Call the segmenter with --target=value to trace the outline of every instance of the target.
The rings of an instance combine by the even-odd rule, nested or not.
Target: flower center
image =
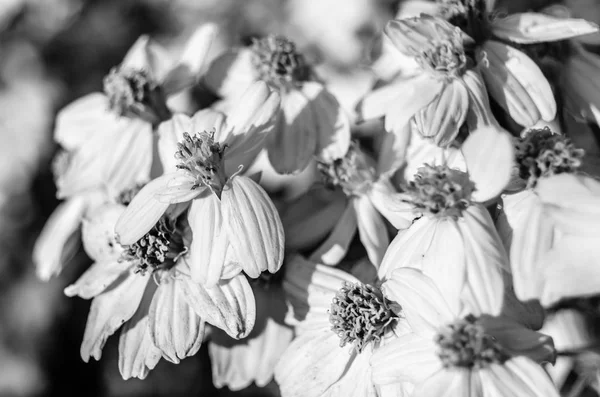
[[[270,35],[254,41],[251,47],[255,55],[254,60],[254,65],[259,74],[261,79],[277,87],[281,87],[290,83],[297,84],[308,80],[310,73],[310,69],[303,56],[296,51],[296,47],[294,43],[283,36]]]
[[[222,146],[217,142],[214,141],[214,131],[210,133],[204,131],[191,136],[187,133],[183,133],[184,139],[178,143],[178,150],[175,154],[175,158],[180,161],[176,168],[187,171],[195,178],[196,182],[192,188],[194,189],[200,186],[206,186],[219,197],[227,180],[224,170],[223,160],[224,152],[227,146]]]
[[[137,262],[135,273],[139,273],[144,274],[148,271],[166,270],[172,268],[175,264],[177,258],[187,250],[184,245],[181,233],[177,230],[176,221],[164,215],[152,229],[139,240],[133,244],[124,247],[125,249],[121,255],[120,261],[133,261]]]
[[[460,367],[474,369],[479,369],[488,367],[491,363],[504,363],[509,357],[502,349],[498,342],[491,336],[486,334],[482,326],[474,315],[468,315],[464,319],[458,320],[444,328],[436,337],[435,340],[439,347],[438,355],[445,367]]]
[[[553,133],[548,127],[541,129],[533,129],[528,131],[525,137],[521,138],[516,147],[516,160],[519,167],[519,175],[523,180],[527,181],[527,188],[534,188],[538,179],[549,176],[562,173],[571,173],[577,170],[581,165],[585,150],[576,148],[565,136]]]
[[[462,75],[467,68],[468,58],[464,50],[461,36],[457,34],[447,39],[433,42],[424,50],[421,53],[417,60],[421,67],[442,75],[444,78],[451,77],[456,77]]]
[[[329,163],[319,161],[317,164],[319,170],[327,185],[334,187],[340,186],[347,196],[364,194],[370,188],[372,184],[377,178],[374,160],[364,153],[356,143],[352,142],[347,153],[343,158],[337,159]]]
[[[340,338],[340,348],[349,343],[353,344],[355,349],[360,353],[367,344],[372,341],[380,341],[386,331],[390,329],[400,317],[401,307],[383,296],[382,291],[371,285],[359,283],[353,284],[346,282],[333,299],[330,311],[330,322],[333,330]]]
[[[462,213],[471,203],[471,196],[476,187],[469,179],[467,174],[461,171],[452,169],[445,165],[441,166],[433,166],[425,164],[424,167],[419,168],[414,180],[409,182],[405,188],[402,197],[402,201],[413,205],[418,210],[427,212],[432,215],[446,217],[459,217]]]
[[[441,17],[453,25],[459,28],[470,36],[477,44],[481,44],[490,37],[489,21],[489,17],[485,0],[437,0],[440,7]]]
[[[141,118],[154,124],[167,120],[171,117],[171,113],[166,104],[166,100],[161,88],[151,77],[145,70],[124,69],[119,67],[114,67],[104,79],[104,91],[109,100],[109,108],[120,116],[134,117]]]

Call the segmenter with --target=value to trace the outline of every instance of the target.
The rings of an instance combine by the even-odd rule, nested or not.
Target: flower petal
[[[233,338],[238,339],[245,337],[252,331],[255,322],[256,310],[254,295],[245,275],[240,274],[228,280],[221,280],[215,287],[207,288],[188,279],[183,279],[179,286],[188,305],[206,322],[223,330]]]
[[[346,254],[356,232],[358,225],[356,210],[352,200],[347,203],[346,208],[339,218],[338,222],[334,226],[326,240],[320,244],[318,248],[310,255],[310,260],[327,265],[334,266],[340,263],[340,262]]]
[[[84,249],[88,256],[95,261],[104,261],[115,260],[119,258],[124,249],[116,240],[114,229],[116,223],[126,208],[124,205],[113,203],[107,203],[99,206],[88,212],[82,223],[81,237]]]
[[[237,49],[226,52],[218,57],[212,62],[202,81],[215,93],[224,98],[235,98],[242,94],[247,87],[258,78],[257,73],[253,65],[253,52],[249,49],[244,48],[239,50]]]
[[[169,204],[158,200],[155,195],[166,191],[168,182],[173,178],[174,174],[167,174],[153,180],[143,187],[133,199],[119,219],[115,227],[115,231],[118,236],[119,244],[126,245],[133,244],[146,234],[158,221],[168,208]]]
[[[389,38],[399,51],[407,55],[415,57],[420,55],[424,49],[430,48],[436,40],[440,41],[445,40],[457,31],[450,23],[440,18],[425,14],[422,14],[418,17],[407,18],[388,22],[384,30],[385,35]]]
[[[513,168],[514,156],[514,150],[512,141],[509,134],[501,130],[497,130],[492,127],[488,127],[479,129],[471,133],[462,146],[462,152],[464,156],[469,174],[470,179],[475,183],[476,190],[473,194],[473,200],[480,202],[484,202],[493,198],[500,194],[504,188],[510,181]]]
[[[76,150],[80,148],[99,134],[103,134],[105,129],[104,126],[117,124],[122,121],[109,111],[109,106],[108,99],[104,94],[98,93],[92,93],[78,99],[68,105],[58,112],[54,131],[54,139],[65,149],[69,151]]]
[[[226,228],[223,224],[223,216],[221,210],[221,202],[215,194],[209,194],[206,197],[194,200],[188,212],[188,221],[192,231],[193,237],[190,249],[190,256],[188,261],[191,272],[192,280],[203,284],[208,287],[212,287],[216,285],[220,278],[222,270],[225,264],[225,258],[226,252],[229,242],[227,235]]]
[[[205,322],[187,303],[182,290],[182,285],[185,281],[169,279],[162,281],[155,293],[149,310],[148,325],[152,342],[161,351],[164,358],[169,361],[178,364],[182,359],[194,355],[200,348],[204,336]]]
[[[427,397],[431,396],[448,397],[458,396],[477,397],[484,395],[482,383],[473,371],[467,368],[452,368],[439,371],[414,389],[413,397]]]
[[[368,257],[375,266],[378,267],[388,247],[390,241],[386,225],[382,217],[373,205],[368,197],[363,196],[353,200],[354,208],[356,212],[356,216],[360,239],[367,252]]]
[[[257,278],[261,272],[267,270],[273,274],[282,266],[284,251],[284,238],[283,227],[276,209],[268,196],[262,188],[251,179],[243,176],[233,177],[230,187],[224,190],[221,197],[224,214],[224,222],[228,227],[228,235],[237,258],[242,260],[241,264],[247,274],[253,278]]]
[[[373,205],[381,215],[382,215],[397,229],[406,229],[411,225],[415,215],[411,212],[397,211],[393,211],[395,203],[394,202],[393,195],[397,193],[392,184],[388,181],[384,179],[374,183],[368,195]]]
[[[128,320],[134,315],[140,303],[150,276],[149,274],[145,275],[130,273],[121,280],[117,280],[114,286],[93,299],[87,320],[86,327],[80,351],[81,356],[84,362],[88,362],[90,357],[94,357],[97,361],[101,358],[102,350],[107,339],[111,335]]]
[[[329,388],[323,395],[323,397],[345,396],[346,397],[378,397],[379,395],[372,380],[372,371],[370,363],[371,355],[369,349],[357,355],[340,379]]]
[[[535,124],[540,118],[546,121],[552,121],[556,115],[556,105],[550,85],[537,65],[523,52],[499,42],[489,40],[484,44],[483,49],[487,55],[487,64],[481,69],[490,94],[510,115],[518,123],[526,127]]]
[[[103,262],[94,262],[78,279],[75,283],[65,288],[64,292],[68,297],[78,296],[84,299],[90,299],[98,295],[108,288],[114,281],[131,267],[131,262],[120,261],[116,259]]]
[[[542,367],[525,357],[515,357],[502,364],[492,364],[486,369],[479,371],[482,384],[486,385],[486,389],[498,396],[502,397],[523,396],[530,396],[559,397],[559,394],[551,379],[547,374]]]
[[[497,18],[493,20],[491,28],[494,35],[502,39],[512,42],[522,44],[528,44],[566,40],[575,37],[592,33],[598,32],[598,25],[583,19],[565,18],[560,18],[541,13],[531,12],[523,12],[510,15],[504,18]]]

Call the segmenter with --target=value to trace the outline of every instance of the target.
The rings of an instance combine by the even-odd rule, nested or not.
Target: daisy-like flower
[[[470,53],[472,39],[459,29],[441,18],[423,14],[419,17],[390,21],[385,28],[385,34],[398,51],[416,61],[416,71],[409,77],[402,77],[366,96],[358,109],[364,120],[384,116],[386,129],[400,135],[399,140],[406,140],[402,136],[410,133],[411,128],[441,147],[446,147],[453,143],[465,121],[471,131],[485,125],[498,126],[491,113],[484,84]]]
[[[334,96],[320,83],[314,77],[311,68],[302,55],[297,51],[294,43],[284,37],[271,35],[262,39],[258,39],[248,48],[240,48],[227,53],[216,59],[207,72],[204,80],[210,88],[226,99],[236,97],[241,89],[254,81],[263,80],[281,94],[281,107],[272,136],[268,145],[269,159],[274,169],[280,173],[296,173],[306,168],[314,156],[325,161],[332,161],[343,156],[347,151],[350,141],[350,127],[348,118]]]
[[[345,156],[330,163],[319,162],[318,166],[327,185],[341,189],[348,198],[347,208],[325,243],[313,254],[312,258],[326,264],[335,265],[342,259],[357,229],[362,243],[366,249],[370,260],[377,268],[380,264],[389,244],[389,236],[384,218],[389,220],[397,230],[409,227],[412,220],[411,214],[390,211],[387,204],[396,192],[385,175],[380,175],[375,160],[361,149],[357,142],[353,142]]]
[[[422,215],[408,229],[400,231],[388,248],[379,271],[384,278],[390,276],[394,269],[405,266],[416,267],[435,280],[456,311],[463,307],[478,303],[472,299],[478,290],[485,288],[489,302],[499,303],[490,313],[495,315],[500,313],[504,288],[503,274],[509,267],[507,255],[489,214],[483,203],[496,197],[502,190],[510,178],[512,153],[510,139],[504,134],[479,131],[471,135],[462,147],[469,173],[450,168],[446,165],[421,167],[413,180],[408,183],[397,197],[396,211],[409,211]],[[495,147],[497,159],[486,157],[485,153],[493,152],[490,147]],[[487,140],[494,135],[498,140]]]
[[[528,55],[518,48],[529,45],[543,45],[597,32],[598,26],[582,19],[560,18],[541,13],[531,12],[516,13],[501,18],[494,10],[495,1],[485,0],[437,0],[439,15],[464,31],[475,41],[475,58],[478,62],[490,94],[508,113],[518,124],[528,127],[534,125],[538,120],[552,121],[556,114],[556,104],[550,85],[540,69]]]
[[[197,352],[204,338],[205,324],[209,323],[224,330],[234,338],[244,337],[252,330],[255,319],[255,305],[254,296],[245,275],[239,274],[210,288],[191,280],[189,273],[189,258],[187,254],[190,244],[189,228],[175,212],[164,215],[154,227],[138,240],[127,246],[119,245],[113,232],[115,224],[125,210],[125,206],[118,204],[106,204],[97,208],[90,216],[83,229],[84,243],[87,251],[95,262],[75,283],[64,290],[67,295],[88,299],[93,298],[80,351],[82,359],[87,362],[91,356],[99,361],[106,339],[121,328],[119,343],[119,368],[124,380],[133,377],[144,378],[162,357],[174,363]]]
[[[550,397],[559,395],[551,380],[540,365],[535,362],[553,361],[555,355],[551,338],[528,329],[510,320],[486,315],[498,305],[482,295],[478,311],[466,314],[453,311],[433,281],[415,269],[405,268],[394,271],[393,283],[383,289],[402,306],[407,320],[416,332],[400,336],[384,345],[375,352],[371,361],[374,382],[379,385],[412,382],[415,386],[413,397],[446,396],[488,397],[497,396]],[[413,293],[400,295],[405,290]]]
[[[510,259],[516,295],[522,300],[540,299],[545,306],[557,297],[551,297],[553,291],[547,290],[545,275],[548,268],[548,261],[554,259],[545,255],[561,238],[560,227],[544,208],[544,201],[554,202],[553,195],[561,192],[544,190],[544,198],[540,194],[540,186],[544,186],[545,180],[564,175],[573,175],[581,166],[584,153],[582,149],[576,148],[565,136],[553,133],[549,128],[529,130],[516,145],[516,162],[519,179],[511,185],[518,192],[502,195],[503,213],[498,222],[498,228],[505,242],[505,246],[510,248]],[[590,207],[585,210],[594,212]],[[574,252],[581,252],[578,247]]]
[[[365,284],[350,274],[336,268],[307,261],[299,256],[293,256],[287,265],[284,281],[284,289],[294,310],[294,316],[299,322],[296,327],[296,338],[282,356],[275,369],[275,379],[279,385],[283,397],[304,396],[376,396],[377,392],[371,378],[371,368],[369,362],[375,349],[387,340],[409,332],[402,308],[373,284]]]
[[[167,173],[148,183],[134,198],[118,222],[115,230],[122,245],[132,244],[149,231],[163,215],[170,205],[180,203],[189,204],[188,220],[193,236],[190,248],[190,263],[192,280],[215,286],[221,278],[229,278],[243,271],[252,278],[257,278],[262,271],[276,272],[283,262],[284,239],[283,230],[279,216],[272,202],[265,192],[253,179],[239,174],[255,157],[272,125],[273,116],[279,106],[279,95],[275,92],[271,93],[265,83],[255,82],[246,92],[228,116],[212,111],[200,111],[191,119],[184,115],[177,115],[159,126],[161,156],[166,159],[174,154],[175,160],[165,161]]]
[[[66,199],[50,217],[36,244],[34,254],[38,275],[43,279],[47,279],[61,271],[69,247],[84,215],[98,204],[112,200],[122,191],[149,179],[153,160],[153,125],[171,116],[166,104],[166,97],[194,83],[200,76],[206,56],[216,30],[213,25],[204,25],[194,33],[177,64],[166,66],[164,53],[145,36],[140,37],[129,51],[120,65],[112,69],[104,82],[105,94],[93,93],[77,100],[60,111],[57,117],[54,138],[63,148],[55,160],[55,172],[58,198]]]

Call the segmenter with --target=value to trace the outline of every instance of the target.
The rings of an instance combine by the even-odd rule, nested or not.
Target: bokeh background
[[[328,81],[344,106],[350,108],[371,85],[374,77],[368,66],[376,55],[371,50],[371,43],[401,6],[400,0],[0,0],[0,396],[220,396],[236,395],[251,396],[276,395],[276,386],[262,390],[252,388],[236,393],[213,388],[206,348],[177,366],[162,360],[146,380],[122,380],[118,372],[116,338],[110,338],[100,362],[82,363],[79,350],[90,301],[66,298],[61,291],[90,264],[83,251],[74,256],[61,275],[46,284],[37,280],[31,258],[33,244],[45,221],[58,203],[51,171],[51,160],[57,148],[51,137],[55,115],[63,106],[85,94],[102,89],[102,78],[123,56],[140,34],[149,34],[174,53],[199,24],[208,21],[220,23],[223,33],[214,49],[215,53],[229,45],[249,42],[251,38],[273,32],[285,34],[295,40],[311,60],[319,63],[319,73]],[[503,2],[513,9],[538,8],[548,2],[540,0]],[[190,93],[190,98],[201,104],[211,100],[200,87]],[[595,14],[586,13],[589,19],[599,19],[600,4]],[[578,3],[595,4],[597,0],[573,0]]]

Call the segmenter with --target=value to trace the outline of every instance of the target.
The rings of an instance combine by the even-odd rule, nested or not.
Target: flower
[[[558,392],[542,368],[536,362],[554,361],[554,351],[551,338],[530,330],[510,320],[499,317],[495,318],[487,315],[497,304],[484,297],[486,291],[482,290],[480,311],[464,314],[453,311],[433,281],[415,269],[403,268],[394,271],[393,282],[386,290],[402,307],[415,332],[399,336],[375,351],[371,360],[374,382],[378,385],[394,384],[407,381],[414,383],[415,389],[412,395],[416,397],[451,395],[470,396],[507,395],[530,396],[559,396]],[[398,291],[410,290],[415,293],[398,296]]]
[[[325,161],[331,161],[344,155],[350,143],[350,127],[348,118],[333,95],[320,83],[316,81],[308,64],[302,55],[297,51],[294,43],[284,37],[271,35],[262,39],[256,40],[250,48],[240,48],[224,54],[213,62],[205,77],[205,82],[211,89],[227,99],[236,97],[241,89],[258,80],[264,81],[280,93],[281,99],[281,108],[278,114],[273,133],[268,145],[269,159],[274,169],[280,173],[295,173],[305,169],[314,156]]]
[[[251,86],[241,98],[237,107],[227,116],[208,110],[199,112],[191,119],[184,115],[177,115],[159,126],[160,152],[165,161],[167,173],[148,183],[132,201],[117,223],[115,230],[122,244],[131,244],[150,230],[173,203],[189,204],[188,219],[193,236],[190,248],[191,277],[195,281],[204,283],[209,287],[215,286],[221,278],[229,278],[243,271],[252,278],[257,278],[262,271],[276,272],[283,262],[284,239],[283,230],[279,216],[272,202],[265,192],[253,179],[237,174],[257,155],[272,124],[273,115],[279,105],[279,94],[270,92],[265,83],[257,82]],[[167,161],[169,155],[175,155],[175,161]]]
[[[126,208],[122,205],[109,203],[97,208],[83,226],[84,243],[88,242],[87,251],[95,262],[75,283],[65,289],[67,296],[79,296],[86,299],[93,298],[80,351],[82,359],[87,362],[91,356],[99,361],[106,339],[122,327],[119,343],[119,369],[124,379],[132,377],[144,378],[162,357],[174,363],[197,352],[204,338],[206,323],[219,327],[235,338],[245,337],[252,330],[255,318],[255,303],[252,291],[246,278],[241,273],[210,288],[191,280],[189,276],[189,229],[182,218],[177,218],[174,213],[164,215],[155,226],[137,241],[127,246],[121,246],[116,240],[113,231],[116,222]]]
[[[341,189],[348,198],[347,208],[327,240],[311,257],[326,264],[335,265],[341,260],[345,253],[357,228],[362,243],[366,249],[371,262],[378,267],[389,244],[389,237],[384,218],[388,219],[396,229],[403,229],[408,227],[413,219],[410,215],[389,211],[387,203],[396,192],[385,175],[379,175],[378,166],[372,158],[359,147],[358,143],[353,142],[345,156],[330,163],[319,162],[318,166],[324,178],[326,184],[332,187]],[[330,250],[335,249],[335,254]]]

